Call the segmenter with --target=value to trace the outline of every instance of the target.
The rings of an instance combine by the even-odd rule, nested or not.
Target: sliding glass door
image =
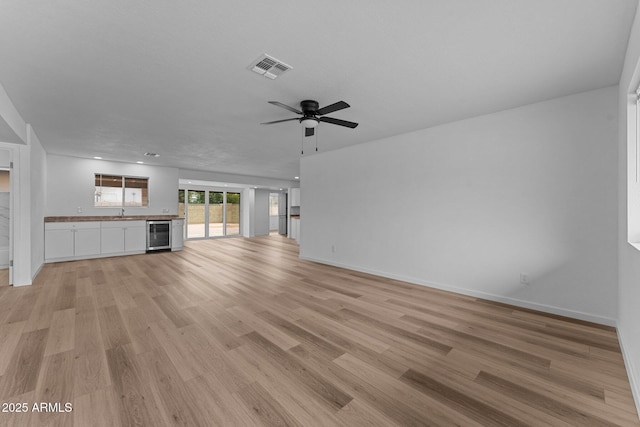
[[[241,193],[210,190],[199,190],[179,189],[179,211],[185,215],[187,227],[186,239],[197,239],[240,235],[240,203]]]
[[[210,191],[209,194],[209,237],[217,237],[224,236],[224,192],[218,192]]]
[[[205,225],[207,222],[205,206],[206,206],[205,200],[205,191],[200,191],[188,190],[188,205],[186,217],[187,229],[187,238],[202,238],[206,237],[206,229]]]
[[[225,226],[225,235],[229,236],[232,235],[240,235],[240,193],[230,193],[226,193],[226,202],[225,217],[226,221]]]

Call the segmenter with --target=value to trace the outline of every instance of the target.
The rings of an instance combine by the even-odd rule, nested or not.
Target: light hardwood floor
[[[0,287],[5,286],[9,286],[9,269],[7,268],[2,268],[4,269],[0,269]]]
[[[0,288],[0,400],[8,410],[10,403],[28,403],[27,413],[0,413],[0,425],[28,426],[227,426],[286,425],[307,426],[478,425],[589,426],[639,425],[616,335],[613,329],[351,271],[298,260],[298,246],[279,235],[251,239],[231,239],[187,242],[184,251],[51,264],[45,265],[32,287]],[[72,403],[72,412],[32,412],[34,402]]]

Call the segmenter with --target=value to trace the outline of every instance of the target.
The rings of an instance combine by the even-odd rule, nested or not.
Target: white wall
[[[23,142],[27,143],[27,131],[25,122],[11,101],[8,95],[1,84],[0,86],[0,116],[5,122]]]
[[[613,325],[617,315],[616,179],[617,87],[610,87],[496,113],[317,155],[301,158],[302,232],[301,257],[369,272]],[[528,287],[519,283],[521,271],[527,273],[532,281]]]
[[[640,408],[640,335],[637,330],[640,320],[640,251],[627,243],[627,229],[628,219],[627,200],[627,161],[634,163],[632,158],[627,159],[627,95],[635,90],[640,82],[640,7],[636,12],[628,47],[624,66],[619,85],[619,98],[620,120],[618,148],[619,156],[619,211],[619,299],[618,332],[632,389],[637,407]],[[631,194],[631,206],[637,206],[640,199],[640,193]],[[629,189],[634,189],[632,184]]]
[[[48,183],[47,194],[46,216],[71,216],[120,215],[120,208],[108,208],[94,207],[95,173],[128,175],[132,176],[149,177],[149,207],[125,207],[125,215],[160,215],[164,214],[177,215],[178,195],[178,169],[174,168],[113,162],[101,160],[85,159],[55,155],[47,155],[47,179]],[[82,208],[82,213],[78,213],[77,208]]]
[[[34,130],[28,125],[27,132],[30,151],[30,163],[31,201],[30,205],[31,209],[31,278],[34,279],[44,262],[44,224],[45,208],[47,200],[47,177],[46,173],[47,169],[46,154]]]
[[[276,187],[280,188],[295,187],[299,185],[297,181],[293,181],[269,178],[232,174],[217,172],[200,171],[194,170],[180,169],[179,174],[179,178],[182,180],[188,180],[214,182],[219,182],[252,186],[275,188]]]

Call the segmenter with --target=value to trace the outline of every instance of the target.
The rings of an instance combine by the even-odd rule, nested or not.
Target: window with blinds
[[[132,177],[115,175],[95,174],[95,193],[94,206],[99,207],[144,207],[148,206],[148,178],[140,177]]]

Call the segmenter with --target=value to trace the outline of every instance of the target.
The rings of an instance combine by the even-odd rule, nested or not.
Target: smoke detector
[[[248,67],[248,69],[254,72],[273,80],[292,68],[292,67],[277,59],[266,54],[264,54],[256,60],[251,63]]]

